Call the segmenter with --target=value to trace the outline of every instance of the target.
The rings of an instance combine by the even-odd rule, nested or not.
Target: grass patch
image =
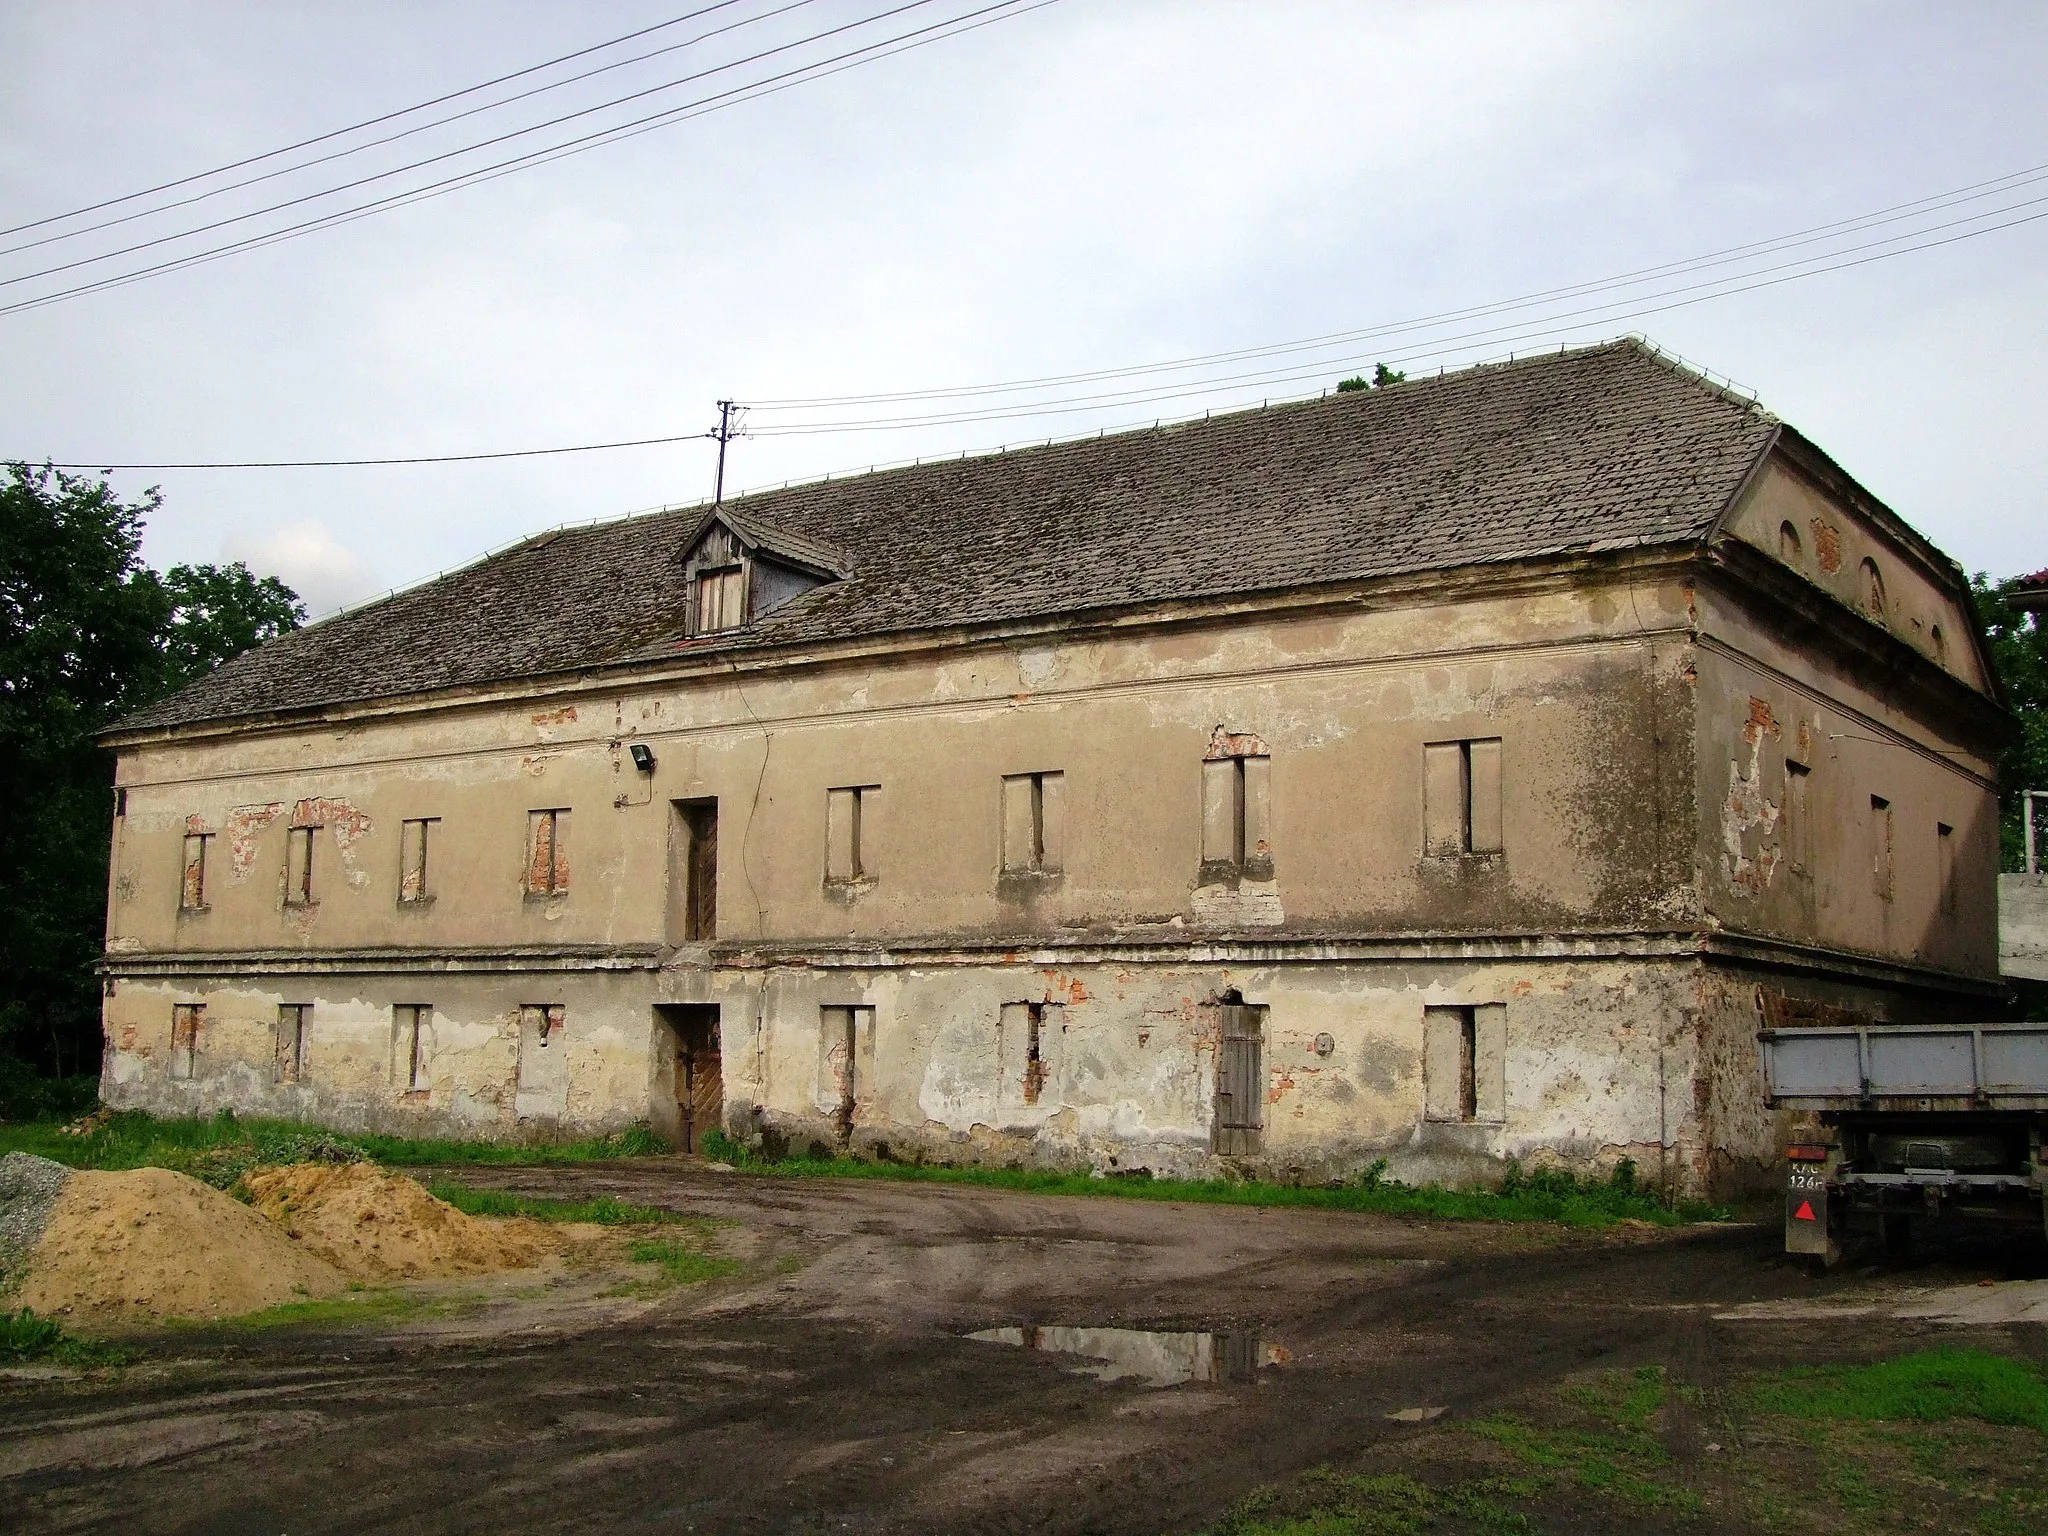
[[[365,1323],[387,1323],[450,1313],[467,1304],[464,1298],[432,1297],[390,1289],[366,1289],[331,1298],[314,1298],[284,1303],[262,1310],[219,1321],[182,1320],[176,1325],[183,1328],[223,1327],[258,1331],[297,1326],[346,1326]]]
[[[869,1178],[996,1187],[1043,1194],[1103,1196],[1232,1205],[1348,1210],[1443,1219],[1551,1223],[1598,1228],[1629,1219],[1665,1226],[1730,1218],[1727,1209],[1698,1202],[1670,1202],[1637,1182],[1633,1165],[1625,1161],[1608,1180],[1582,1179],[1563,1171],[1524,1172],[1512,1164],[1500,1189],[1455,1190],[1387,1181],[1379,1163],[1355,1180],[1340,1186],[1297,1186],[1250,1180],[1181,1180],[1136,1176],[1095,1177],[1089,1174],[1039,1170],[955,1167],[834,1157],[767,1160],[714,1131],[703,1138],[706,1155],[745,1170],[791,1177]]]
[[[138,1111],[117,1113],[101,1110],[71,1125],[52,1120],[0,1125],[0,1154],[18,1150],[46,1157],[75,1168],[117,1170],[157,1165],[189,1174],[220,1189],[231,1188],[249,1169],[310,1161],[348,1162],[368,1159],[387,1164],[419,1166],[476,1165],[521,1166],[584,1162],[668,1152],[668,1147],[643,1126],[610,1136],[558,1143],[520,1144],[403,1138],[365,1133],[345,1133],[291,1121],[239,1117],[226,1110],[213,1117],[157,1118]]]
[[[1435,1528],[1442,1517],[1457,1518],[1469,1529],[1487,1533],[1523,1533],[1537,1530],[1527,1515],[1511,1508],[1508,1501],[1532,1500],[1549,1491],[1550,1483],[1540,1479],[1483,1479],[1433,1486],[1401,1473],[1356,1476],[1318,1467],[1303,1474],[1287,1496],[1272,1488],[1259,1490],[1240,1503],[1212,1531],[1211,1536],[1412,1536]]]
[[[503,1190],[477,1189],[449,1181],[435,1179],[426,1184],[429,1193],[469,1215],[491,1217],[525,1217],[555,1223],[587,1223],[611,1226],[651,1225],[689,1222],[694,1219],[666,1208],[625,1203],[608,1194],[577,1202],[529,1196]]]
[[[648,1240],[634,1243],[628,1252],[632,1262],[659,1264],[664,1284],[674,1286],[694,1284],[737,1273],[743,1267],[738,1260],[705,1254],[675,1240]]]
[[[2024,1426],[2048,1436],[2048,1380],[2024,1363],[1975,1349],[1939,1349],[1863,1366],[1796,1369],[1762,1380],[1751,1388],[1749,1402],[1753,1410],[1804,1421],[1819,1419],[1937,1422],[1969,1418],[1992,1424]]]
[[[1703,1506],[1699,1494],[1662,1483],[1652,1474],[1670,1464],[1670,1457],[1654,1431],[1667,1394],[1663,1367],[1645,1366],[1630,1372],[1607,1372],[1590,1384],[1566,1389],[1565,1398],[1603,1425],[1598,1431],[1547,1423],[1538,1425],[1516,1415],[1500,1414],[1470,1424],[1470,1431],[1494,1442],[1528,1465],[1560,1474],[1582,1489],[1609,1494],[1641,1506],[1696,1512]]]
[[[131,1358],[129,1352],[109,1344],[70,1335],[54,1320],[37,1316],[30,1308],[0,1313],[0,1365],[48,1363],[80,1370],[123,1365]]]

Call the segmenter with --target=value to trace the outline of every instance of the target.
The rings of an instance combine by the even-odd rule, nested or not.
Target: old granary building
[[[1600,1168],[1624,1156],[1682,1190],[1727,1189],[1767,1166],[1778,1131],[1760,1102],[1759,1021],[1840,1011],[1891,1021],[1986,1013],[1998,1001],[1993,753],[2006,727],[1957,567],[1792,428],[1632,341],[1164,428],[828,482],[533,538],[457,573],[270,643],[121,725],[107,952],[105,1098],[118,1105],[286,1114],[337,1124],[495,1137],[586,1133],[643,1120],[686,1144],[708,1130],[946,1160],[1336,1177],[1384,1156],[1397,1177],[1479,1178],[1511,1156]]]

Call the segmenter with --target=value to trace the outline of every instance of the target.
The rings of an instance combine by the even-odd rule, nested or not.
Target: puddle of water
[[[1262,1367],[1291,1359],[1285,1347],[1265,1342],[1257,1331],[1185,1332],[1128,1329],[1026,1326],[989,1328],[969,1334],[968,1338],[1076,1358],[1072,1369],[1104,1381],[1131,1381],[1157,1387],[1248,1380]]]

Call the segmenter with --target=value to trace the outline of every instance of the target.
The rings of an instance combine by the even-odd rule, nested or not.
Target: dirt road
[[[857,1181],[782,1181],[654,1161],[475,1173],[470,1183],[578,1198],[604,1192],[721,1221],[718,1241],[746,1262],[739,1276],[641,1301],[593,1301],[586,1292],[513,1296],[461,1313],[351,1330],[197,1331],[152,1343],[150,1361],[106,1382],[12,1380],[0,1386],[0,1530],[304,1534],[331,1531],[1175,1532],[1207,1527],[1250,1490],[1320,1464],[1393,1457],[1450,1424],[1522,1402],[1595,1369],[1661,1365],[1675,1388],[1714,1389],[1748,1368],[1879,1357],[1964,1333],[2001,1351],[2047,1360],[2048,1302],[2024,1285],[1983,1288],[2001,1303],[1961,1321],[1907,1292],[2023,1278],[1994,1262],[1952,1256],[1903,1274],[1853,1270],[1817,1281],[1779,1257],[1772,1228],[1586,1233]],[[1681,1412],[1657,1430],[1676,1465],[1719,1449]],[[1571,1529],[1627,1528],[1591,1506]],[[1701,1528],[1738,1528],[1705,1512]]]

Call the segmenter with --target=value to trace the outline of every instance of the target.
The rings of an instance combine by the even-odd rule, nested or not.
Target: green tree
[[[1995,582],[1982,572],[1973,579],[1972,592],[1993,663],[2003,685],[2006,703],[2018,718],[2021,731],[2001,755],[1999,765],[2002,796],[2001,832],[2003,867],[2010,872],[2022,868],[2021,790],[2048,789],[2048,629],[2040,615],[2023,612],[2006,601],[2009,594],[2022,585],[2040,585],[2038,579],[2014,577]]]
[[[234,654],[298,624],[305,614],[290,590],[241,566],[181,566],[162,577],[140,561],[144,520],[162,504],[155,489],[124,503],[105,482],[15,462],[0,475],[0,873],[0,1104],[23,1099],[23,1064],[57,1077],[97,1071],[100,1044],[99,989],[94,967],[103,943],[112,803],[112,759],[95,737],[121,715],[178,688]]]

